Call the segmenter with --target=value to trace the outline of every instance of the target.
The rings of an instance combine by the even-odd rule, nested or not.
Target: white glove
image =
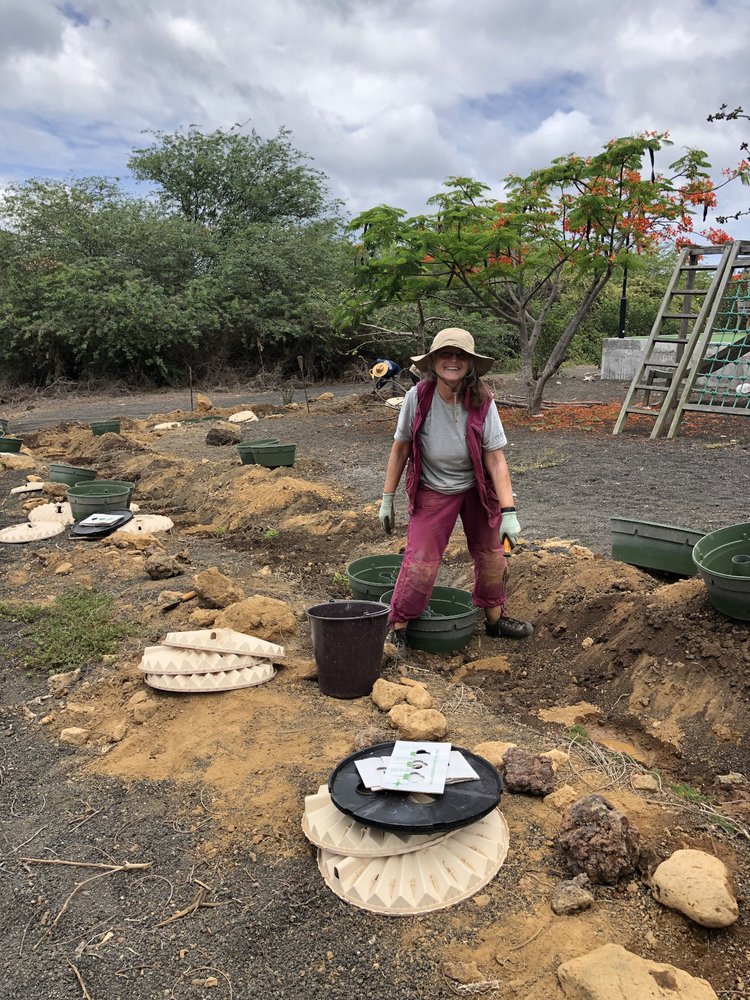
[[[386,534],[390,534],[395,526],[394,494],[390,493],[383,493],[379,514],[379,520]]]
[[[521,529],[515,509],[509,510],[506,509],[502,514],[501,527],[500,526],[501,537],[507,537],[512,548],[514,548],[521,533]]]

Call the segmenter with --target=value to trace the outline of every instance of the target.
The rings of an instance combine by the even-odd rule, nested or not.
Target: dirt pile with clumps
[[[532,642],[513,650],[513,663],[522,668],[521,684],[517,671],[486,674],[478,681],[486,691],[498,691],[528,710],[589,700],[599,706],[616,725],[635,733],[646,748],[653,747],[674,767],[684,760],[704,774],[743,769],[750,753],[750,631],[744,623],[733,622],[712,608],[701,579],[673,579],[669,582],[631,566],[598,557],[535,551],[512,556],[512,612],[535,622],[536,630]]]

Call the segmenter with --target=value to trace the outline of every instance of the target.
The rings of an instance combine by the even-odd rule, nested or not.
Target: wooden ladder
[[[634,414],[653,418],[655,422],[650,437],[655,438],[664,436],[677,407],[687,370],[717,298],[716,293],[727,270],[728,261],[736,254],[736,244],[726,244],[721,246],[683,248],[668,284],[645,346],[640,366],[631,383],[613,431],[615,435],[621,433],[628,416]],[[654,355],[665,345],[675,346],[673,360],[660,360]],[[696,279],[705,275],[709,280],[696,287]],[[674,333],[667,327],[679,321],[679,329]],[[657,405],[650,404],[652,395],[657,397]]]
[[[683,386],[666,435],[670,440],[676,434],[685,411],[726,412],[725,406],[711,402],[692,401],[699,379],[750,353],[750,334],[746,331],[738,337],[737,341],[720,347],[709,356],[707,352],[717,324],[717,317],[735,269],[750,270],[750,242],[738,241],[730,246],[730,254],[722,274],[718,279],[716,291],[707,321],[699,334],[699,338],[686,373]],[[700,400],[704,393],[699,393]]]

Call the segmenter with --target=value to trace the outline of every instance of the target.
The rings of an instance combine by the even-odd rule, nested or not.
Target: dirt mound
[[[599,557],[592,559],[541,551],[514,554],[512,564],[512,613],[530,617],[536,624],[535,637],[512,657],[527,671],[520,685],[517,673],[494,674],[489,684],[509,692],[528,710],[589,700],[603,709],[603,722],[637,732],[646,745],[659,748],[678,767],[683,759],[706,775],[728,770],[744,770],[750,748],[747,697],[750,687],[750,633],[746,625],[729,620],[711,607],[703,584],[698,578],[666,582],[633,567]]]

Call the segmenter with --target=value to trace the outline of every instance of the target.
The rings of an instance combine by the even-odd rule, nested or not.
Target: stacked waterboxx
[[[263,684],[275,676],[274,661],[285,657],[284,647],[266,641],[234,630],[217,628],[211,629],[168,633],[160,645],[146,647],[140,665],[147,684],[161,690],[179,693],[206,693],[232,690]]]

